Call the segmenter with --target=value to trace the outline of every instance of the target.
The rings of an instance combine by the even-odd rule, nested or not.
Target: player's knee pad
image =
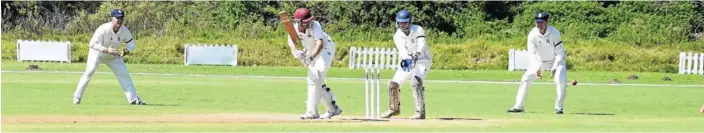
[[[326,92],[330,92],[332,90],[325,84],[324,84],[320,87],[323,88]]]
[[[425,105],[424,90],[423,83],[421,78],[417,76],[414,76],[413,81],[413,85],[414,99],[416,106],[416,112],[424,114],[425,112]]]
[[[416,100],[422,100],[420,101],[416,101],[421,103],[424,96],[424,88],[423,83],[421,78],[415,75],[412,81],[412,87],[414,94],[416,98]]]
[[[413,80],[412,81],[413,88],[422,87],[423,87],[423,82],[421,78],[417,76],[414,76]]]
[[[392,90],[398,90],[400,88],[399,84],[393,81],[390,81],[388,87],[389,85],[389,89]]]
[[[397,112],[400,110],[400,87],[397,82],[391,81],[389,83],[389,104],[390,110]]]
[[[322,93],[328,93],[330,97],[330,101],[334,106],[336,103],[336,96],[331,92],[331,88],[329,87],[325,84],[324,84],[321,86],[323,90],[324,90],[326,91]]]

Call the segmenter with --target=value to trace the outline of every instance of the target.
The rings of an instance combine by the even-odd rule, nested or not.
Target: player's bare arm
[[[318,56],[321,52],[321,51],[323,48],[323,40],[317,40],[316,43],[314,50],[311,53],[313,54],[308,57],[314,57]]]

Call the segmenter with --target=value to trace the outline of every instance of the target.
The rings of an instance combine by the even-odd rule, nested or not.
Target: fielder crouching
[[[557,95],[555,102],[555,114],[563,114],[563,103],[565,99],[567,85],[566,74],[566,59],[564,46],[560,36],[560,32],[554,27],[548,25],[549,14],[538,11],[535,16],[536,27],[531,30],[528,35],[527,45],[527,49],[531,54],[531,65],[522,77],[517,93],[515,105],[506,112],[513,113],[519,113],[524,111],[524,101],[526,96],[526,92],[534,80],[538,78],[542,78],[542,70],[552,70],[550,78],[553,79],[556,84]]]
[[[322,29],[321,24],[317,21],[313,21],[313,16],[307,8],[299,8],[294,13],[294,28],[303,45],[304,49],[303,51],[295,51],[293,56],[308,67],[308,78],[307,76],[308,87],[307,110],[301,117],[301,119],[306,119],[331,118],[342,113],[341,108],[336,103],[335,96],[325,82],[326,73],[331,66],[335,52],[335,43],[333,43],[331,38]],[[326,106],[327,112],[321,116],[318,115],[318,105],[320,101]],[[288,40],[289,45],[293,46],[293,41],[289,35]]]
[[[410,79],[412,87],[412,92],[414,97],[415,107],[415,113],[412,117],[412,119],[425,119],[426,115],[425,108],[424,88],[423,81],[430,69],[432,62],[432,56],[428,46],[426,44],[424,31],[420,25],[411,25],[411,13],[406,10],[401,10],[396,15],[396,31],[393,38],[396,47],[402,60],[399,68],[392,79],[389,83],[389,110],[381,115],[382,118],[389,118],[400,114],[400,85],[406,80]]]
[[[80,104],[83,95],[90,80],[100,64],[106,64],[117,78],[121,87],[123,90],[128,102],[133,105],[147,105],[137,95],[134,84],[125,65],[123,58],[123,56],[134,51],[135,49],[135,41],[130,31],[123,24],[124,12],[119,9],[114,9],[112,12],[112,21],[107,23],[100,25],[93,35],[89,43],[89,50],[86,64],[86,69],[79,81],[74,94],[73,104]],[[117,50],[123,43],[127,46],[123,48],[121,55]]]

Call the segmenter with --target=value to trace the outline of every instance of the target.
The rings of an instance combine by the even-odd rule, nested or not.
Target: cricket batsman
[[[134,51],[135,47],[134,39],[130,31],[123,25],[124,11],[115,8],[112,12],[112,18],[110,22],[103,24],[97,28],[90,41],[86,69],[79,81],[76,90],[75,89],[73,104],[79,104],[87,86],[96,70],[100,64],[106,64],[117,78],[121,87],[125,94],[128,102],[133,105],[147,105],[137,95],[132,79],[128,72],[123,59],[123,56],[128,54]],[[122,53],[118,53],[118,48],[123,44],[127,45],[121,49]]]
[[[293,57],[301,62],[308,67],[307,82],[308,86],[307,109],[305,113],[301,116],[301,119],[313,119],[324,118],[329,119],[342,113],[341,108],[336,103],[335,95],[332,93],[331,88],[326,85],[325,81],[326,73],[331,66],[335,52],[335,44],[327,33],[324,32],[320,23],[313,20],[314,17],[307,8],[297,8],[294,13],[294,27],[304,49],[303,51],[297,50],[293,52]],[[318,104],[322,101],[328,111],[320,117],[318,113]],[[294,43],[290,35],[288,38],[288,42],[290,46],[294,46]]]
[[[415,113],[412,117],[412,119],[425,119],[425,104],[423,80],[429,71],[432,63],[432,55],[426,43],[424,29],[418,25],[411,25],[412,18],[411,13],[404,9],[396,13],[396,31],[393,38],[395,45],[398,50],[401,60],[400,67],[395,74],[393,78],[389,83],[389,110],[381,115],[382,118],[389,118],[400,114],[400,86],[405,80],[410,80],[411,82],[415,105]]]
[[[519,113],[524,111],[524,102],[528,88],[536,78],[543,78],[542,70],[551,70],[550,79],[553,79],[556,84],[557,95],[554,108],[556,114],[563,114],[563,104],[565,97],[567,85],[566,74],[566,67],[565,63],[566,59],[564,46],[560,36],[560,32],[553,26],[548,26],[549,14],[542,12],[535,13],[535,22],[536,26],[529,32],[527,42],[527,49],[530,54],[530,60],[531,64],[525,73],[522,77],[517,93],[515,105],[506,112],[513,113]]]

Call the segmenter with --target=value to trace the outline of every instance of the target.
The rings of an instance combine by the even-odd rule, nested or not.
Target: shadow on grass
[[[588,113],[582,113],[578,112],[576,113],[571,113],[569,114],[584,115],[593,115],[608,116],[613,116],[616,114],[606,113],[590,113],[586,112]]]
[[[455,121],[472,120],[479,121],[477,120],[482,120],[484,119],[474,118],[467,118],[451,117],[440,117],[438,118],[425,118],[428,120],[440,120]],[[413,120],[417,120],[418,119],[406,118],[394,118],[397,119]],[[419,120],[417,121],[421,121],[423,120]]]
[[[180,106],[182,105],[174,104],[152,104],[148,103],[144,106]]]
[[[445,117],[447,118],[435,118],[433,119],[444,120],[454,120],[452,121],[461,120],[472,120],[477,121],[482,120],[484,119],[474,118],[451,118]]]
[[[387,122],[390,120],[380,119],[359,119],[355,118],[353,119],[345,119],[348,120],[353,120],[367,122]]]

